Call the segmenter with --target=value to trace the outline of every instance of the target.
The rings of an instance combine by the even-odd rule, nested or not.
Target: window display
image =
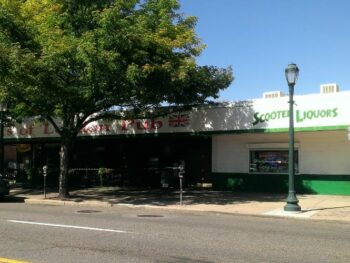
[[[250,153],[250,172],[255,172],[276,173],[288,173],[288,150],[251,150]],[[294,157],[295,159],[295,172],[298,173],[298,151],[295,151]]]

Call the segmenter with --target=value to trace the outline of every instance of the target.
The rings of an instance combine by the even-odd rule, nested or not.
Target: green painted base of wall
[[[213,189],[218,190],[231,190],[243,191],[266,192],[286,193],[288,190],[288,174],[253,174],[219,173],[212,173]],[[295,188],[297,193],[304,194],[319,194],[342,195],[350,195],[350,175],[295,175]]]

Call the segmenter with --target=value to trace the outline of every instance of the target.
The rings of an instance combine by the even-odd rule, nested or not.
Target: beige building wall
[[[348,139],[347,131],[343,130],[340,131],[297,132],[295,135],[295,144],[299,151],[299,169],[301,174],[350,174],[350,142]],[[249,152],[251,148],[266,149],[288,149],[288,133],[252,133],[250,134],[236,134],[214,135],[212,141],[212,171],[215,173],[249,173]]]

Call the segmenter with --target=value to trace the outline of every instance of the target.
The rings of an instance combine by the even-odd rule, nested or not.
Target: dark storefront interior
[[[190,186],[211,182],[211,138],[203,136],[148,137],[115,138],[103,138],[93,139],[81,138],[77,140],[71,158],[70,168],[73,169],[70,174],[70,182],[73,187],[88,187],[96,185],[119,185],[141,187],[161,187],[161,180],[167,179],[169,186],[177,186],[177,173],[173,168],[181,164],[185,164],[185,185]],[[48,165],[48,174],[47,181],[50,186],[58,186],[59,162],[59,143],[36,142],[24,144],[6,144],[5,149],[5,169],[8,176],[16,182],[31,186],[41,186],[43,181],[42,170],[43,165]]]

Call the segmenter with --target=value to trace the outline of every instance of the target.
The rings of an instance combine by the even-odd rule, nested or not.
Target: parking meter
[[[46,164],[44,167],[43,165],[43,176],[46,177],[47,175],[47,170],[48,168]]]
[[[180,165],[178,168],[179,172],[178,173],[179,178],[183,178],[185,172],[184,167]]]
[[[46,200],[46,183],[47,171],[48,169],[47,165],[44,165],[43,168],[44,185],[44,197]]]
[[[178,172],[180,187],[180,203],[181,207],[183,203],[183,189],[182,184],[183,178],[185,171],[184,163],[181,163],[178,167]]]

